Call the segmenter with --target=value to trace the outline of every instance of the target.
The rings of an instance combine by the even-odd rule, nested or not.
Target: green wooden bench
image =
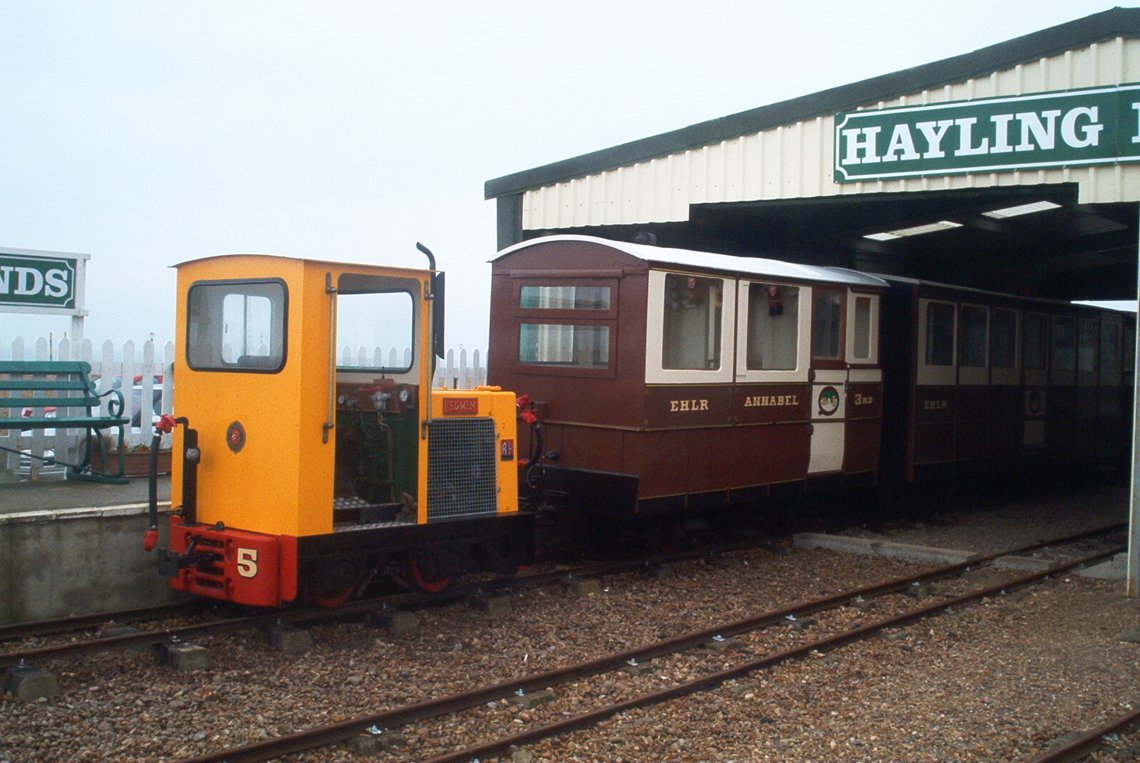
[[[68,468],[68,477],[109,482],[124,482],[124,438],[129,419],[123,415],[124,401],[121,391],[115,389],[99,394],[91,379],[91,365],[83,361],[22,361],[0,360],[0,430],[26,431],[36,429],[86,429],[86,444],[80,450],[80,461],[72,464],[57,457],[38,457],[49,463],[58,463]],[[112,467],[104,430],[118,429],[117,448],[118,458],[117,469]],[[92,458],[96,450],[100,453],[102,469],[92,468]],[[100,412],[104,397],[110,397],[106,416]],[[18,449],[0,446],[0,450],[19,453]],[[55,409],[55,416],[47,415],[49,407]]]

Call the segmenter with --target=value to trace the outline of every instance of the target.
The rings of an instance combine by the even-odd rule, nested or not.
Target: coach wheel
[[[451,576],[442,571],[438,558],[433,556],[419,556],[412,559],[410,565],[410,574],[416,586],[421,590],[428,593],[437,593],[447,588],[451,581]]]

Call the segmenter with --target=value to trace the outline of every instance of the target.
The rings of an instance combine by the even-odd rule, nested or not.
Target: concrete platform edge
[[[909,561],[948,564],[962,563],[978,556],[974,551],[950,549],[847,536],[840,536],[817,533],[797,533],[793,539],[795,546],[809,549],[816,548]]]

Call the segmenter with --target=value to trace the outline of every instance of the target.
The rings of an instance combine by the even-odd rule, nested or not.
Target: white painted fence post
[[[138,429],[128,427],[124,440],[128,447],[151,443],[154,392],[160,391],[159,411],[173,414],[173,369],[175,350],[173,342],[167,342],[161,349],[162,360],[157,359],[160,350],[150,338],[142,345],[142,359],[136,358],[136,342],[126,341],[120,346],[110,340],[102,341],[97,357],[92,341],[85,336],[77,341],[66,335],[56,343],[45,337],[33,339],[20,336],[12,337],[7,346],[0,344],[0,358],[15,360],[83,360],[91,364],[96,390],[101,393],[113,388],[117,378],[124,401],[124,415],[132,419],[139,413]],[[51,449],[64,460],[79,460],[83,436],[83,430],[63,429],[50,436],[43,430],[32,430],[25,434],[18,431],[10,431],[0,436],[0,443],[12,449],[29,451],[40,456]],[[484,354],[477,350],[447,350],[446,357],[437,362],[432,384],[437,387],[470,389],[486,383],[486,370],[482,364]],[[351,365],[354,357],[368,367],[404,368],[412,365],[412,348],[352,348],[344,345],[339,355],[341,365]],[[19,455],[0,451],[0,472],[16,473],[21,465]],[[99,411],[103,415],[109,415],[109,397],[103,399]],[[43,469],[42,462],[32,459],[33,474],[39,475]],[[140,395],[136,401],[134,393],[134,379],[140,375]],[[171,447],[171,435],[163,435],[162,447]]]

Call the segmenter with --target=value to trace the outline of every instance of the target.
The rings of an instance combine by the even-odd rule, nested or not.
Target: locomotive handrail
[[[332,273],[326,273],[326,283],[325,290],[330,298],[329,363],[327,419],[322,428],[322,443],[327,444],[329,440],[329,434],[335,427],[336,405],[336,349],[337,327],[337,300],[338,288],[332,284]]]

